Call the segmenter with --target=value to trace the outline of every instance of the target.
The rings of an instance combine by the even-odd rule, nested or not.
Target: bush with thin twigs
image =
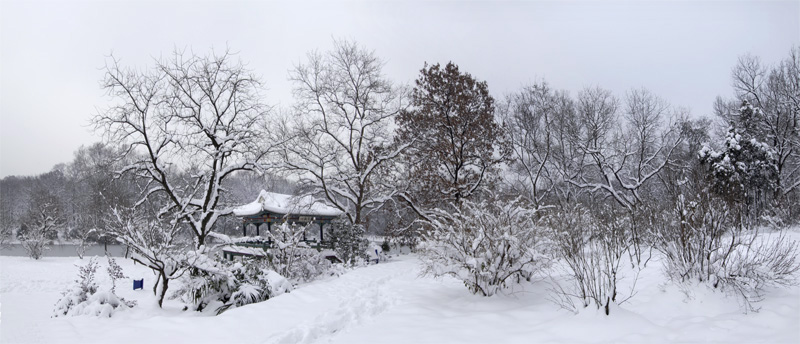
[[[730,218],[731,211],[726,204],[713,198],[701,197],[694,201],[687,201],[681,194],[672,213],[672,221],[665,220],[659,228],[659,241],[657,248],[664,256],[664,269],[669,278],[679,284],[693,280],[708,284],[714,288],[722,290],[737,297],[746,311],[754,311],[758,309],[755,304],[763,298],[764,288],[775,285],[788,286],[797,284],[797,272],[800,268],[797,242],[787,238],[783,232],[772,234],[760,232],[757,228],[747,229],[736,225]]]
[[[616,221],[600,221],[585,209],[579,206],[574,207],[557,211],[547,216],[547,223],[552,232],[554,242],[556,246],[556,255],[568,278],[566,283],[553,280],[551,300],[560,306],[576,313],[579,309],[575,304],[575,299],[579,300],[580,305],[585,308],[593,304],[599,309],[603,309],[606,315],[610,314],[611,303],[622,304],[634,294],[632,289],[629,294],[619,295],[618,282],[622,279],[621,264],[630,246],[630,238],[626,235],[624,222]]]
[[[545,253],[547,244],[540,228],[535,222],[536,210],[528,208],[518,199],[507,201],[493,194],[488,200],[480,202],[464,201],[459,211],[435,210],[432,215],[431,231],[427,235],[426,240],[420,247],[424,269],[424,273],[437,277],[447,275],[452,276],[462,281],[471,292],[485,296],[491,296],[524,280],[530,281],[533,276],[550,263]]]

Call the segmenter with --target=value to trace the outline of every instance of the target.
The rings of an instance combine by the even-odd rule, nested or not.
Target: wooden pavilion
[[[234,214],[242,219],[242,237],[248,237],[248,227],[251,237],[254,233],[253,240],[226,247],[223,251],[225,257],[231,259],[236,256],[262,256],[273,245],[270,236],[261,237],[261,226],[266,224],[266,231],[271,232],[273,223],[281,224],[285,222],[302,225],[315,222],[319,227],[319,236],[314,240],[307,240],[307,232],[303,232],[303,240],[310,246],[319,250],[326,248],[331,248],[330,242],[325,240],[325,234],[324,225],[341,216],[342,212],[319,201],[310,196],[295,196],[269,192],[262,190],[255,201],[238,207],[233,210]]]

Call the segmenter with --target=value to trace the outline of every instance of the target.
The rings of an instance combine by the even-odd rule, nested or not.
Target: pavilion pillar
[[[260,236],[260,227],[261,223],[257,223],[255,224],[256,226],[256,236]]]
[[[323,240],[323,223],[321,222],[319,223],[320,231],[320,244]]]
[[[242,227],[243,233],[243,237],[244,237],[248,236],[246,234],[246,228],[247,224],[243,219]]]
[[[268,219],[267,225],[268,235],[267,234],[268,242],[271,248],[272,243],[271,236],[271,223]]]

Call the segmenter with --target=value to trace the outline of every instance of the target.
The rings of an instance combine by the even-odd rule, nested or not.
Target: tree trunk
[[[163,302],[164,299],[168,288],[168,284],[169,280],[166,276],[166,274],[162,271],[160,272],[161,286],[162,286],[159,294],[157,295],[159,308],[162,308]]]
[[[157,292],[157,288],[161,279],[161,273],[159,270],[159,274],[153,287],[153,291],[154,295],[158,296]]]
[[[197,237],[197,249],[199,249],[204,245],[206,237],[206,234],[198,234]]]

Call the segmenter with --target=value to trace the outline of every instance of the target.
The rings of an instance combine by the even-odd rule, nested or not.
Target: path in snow
[[[266,342],[271,343],[312,343],[343,332],[352,327],[368,321],[391,307],[396,302],[398,295],[389,291],[387,285],[393,277],[385,276],[373,281],[364,281],[364,284],[352,286],[354,293],[341,299],[337,306],[323,313],[316,316],[313,320],[305,322],[273,336]]]

